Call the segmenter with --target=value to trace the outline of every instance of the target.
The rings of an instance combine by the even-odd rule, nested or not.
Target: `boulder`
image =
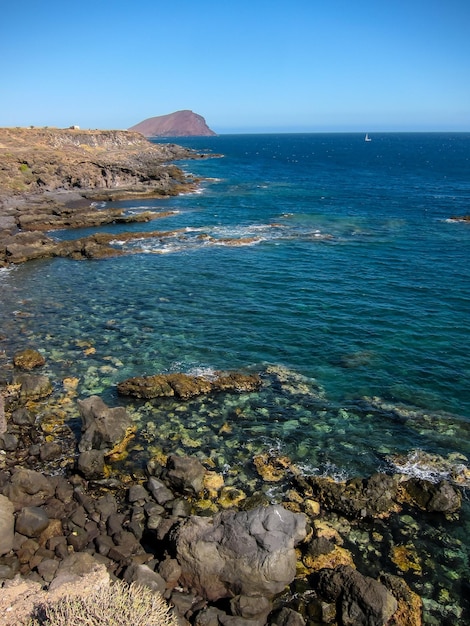
[[[49,519],[45,511],[39,507],[24,507],[17,516],[15,528],[16,532],[27,537],[34,538],[39,537],[44,530],[49,526]]]
[[[445,480],[435,483],[417,478],[411,478],[405,482],[404,487],[413,504],[418,507],[429,512],[449,513],[453,513],[460,509],[462,499],[460,491]]]
[[[399,510],[398,500],[399,486],[399,478],[381,473],[377,473],[366,479],[354,478],[345,482],[336,482],[330,478],[312,476],[307,479],[313,490],[313,495],[326,509],[338,512],[348,517],[357,518],[363,518],[367,517],[376,518],[388,517],[391,513]]]
[[[331,602],[336,602],[339,622],[345,626],[386,626],[398,607],[397,601],[384,585],[370,577],[364,576],[350,566],[340,566],[335,569],[323,569],[318,573],[317,586],[319,594]]]
[[[80,453],[77,462],[77,470],[87,479],[93,479],[102,478],[104,474],[105,463],[103,450],[87,450]]]
[[[157,503],[160,505],[163,505],[168,502],[174,500],[174,495],[170,489],[159,479],[153,476],[151,476],[148,481],[147,485],[148,489]]]
[[[201,493],[204,487],[204,477],[206,471],[204,467],[197,459],[190,457],[181,457],[176,455],[172,455],[167,459],[166,472],[166,477],[171,487],[177,492],[183,494],[197,494]]]
[[[12,433],[5,432],[4,434],[0,435],[0,449],[9,452],[14,452],[18,447],[19,441],[17,436]]]
[[[31,400],[35,401],[43,399],[51,395],[53,388],[50,379],[44,375],[34,375],[24,373],[26,374],[19,374],[13,377],[13,381],[14,385],[18,385],[20,387],[19,394],[20,400],[24,402]]]
[[[296,571],[296,555],[294,546],[306,536],[306,520],[304,514],[295,514],[277,505],[239,512],[233,511],[223,511],[211,519],[193,516],[181,524],[173,534],[176,545],[176,557],[182,569],[181,580],[183,584],[209,600],[215,600],[236,595],[256,595],[270,598],[281,591],[294,579]]]
[[[153,591],[156,592],[164,593],[166,588],[166,582],[160,574],[152,570],[148,565],[142,564],[131,564],[126,570],[124,574],[124,580],[130,584],[134,582],[139,585],[147,587]]]
[[[57,459],[62,455],[62,447],[59,443],[55,442],[46,442],[40,446],[39,453],[40,458],[42,462],[45,462]]]
[[[11,419],[12,417],[12,421],[15,425],[24,426],[32,426],[35,422],[36,418],[34,414],[23,407],[21,407],[12,412]]]
[[[0,494],[0,557],[10,552],[13,548],[14,536],[14,527],[15,523],[14,514],[14,506],[6,496]]]
[[[6,433],[7,429],[7,422],[5,412],[5,401],[4,397],[0,392],[0,435]]]
[[[230,608],[232,616],[240,617],[246,620],[250,620],[253,624],[257,622],[262,626],[266,623],[266,619],[272,608],[272,604],[269,599],[261,596],[251,595],[240,595],[230,599]]]
[[[106,585],[110,583],[110,578],[105,566],[97,561],[88,553],[83,552],[70,555],[60,562],[56,575],[49,588],[49,592],[55,591],[63,586],[74,587],[79,590],[80,589],[85,593],[91,587],[95,587],[99,585]]]
[[[270,620],[270,626],[305,626],[305,620],[301,614],[287,607],[283,607],[272,616]]]
[[[15,506],[15,510],[19,510],[26,506],[37,506],[41,505],[54,496],[55,492],[54,482],[39,472],[22,468],[18,468],[13,474],[9,482],[4,488],[3,492]]]
[[[109,408],[99,396],[92,396],[84,400],[78,400],[79,409],[82,419],[82,430],[83,434],[79,443],[79,448],[80,452],[92,450],[105,450],[109,451],[124,439],[133,425],[132,419],[123,407]]]

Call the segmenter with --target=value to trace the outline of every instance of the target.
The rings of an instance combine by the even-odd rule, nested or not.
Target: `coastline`
[[[315,534],[310,537],[308,541],[302,540],[299,555],[299,561],[303,562],[303,570],[300,564],[296,583],[292,582],[293,587],[290,592],[294,594],[293,588],[296,589],[302,585],[303,581],[307,580],[309,585],[317,584],[316,578],[312,579],[313,573],[305,564],[305,558],[307,554],[314,560],[322,555],[323,560],[321,561],[322,565],[318,570],[335,570],[342,573],[342,583],[346,588],[347,584],[344,575],[344,570],[339,570],[336,568],[345,567],[349,567],[354,568],[351,564],[354,560],[350,553],[348,556],[335,548],[342,548],[341,543],[345,541],[344,537],[337,538],[336,534],[328,527],[328,532],[334,535],[334,539],[328,535],[323,535],[321,529],[322,527],[320,522],[326,517],[332,513],[335,515],[332,504],[335,500],[336,495],[332,493],[324,486],[314,494],[313,492],[314,486],[311,484],[305,484],[305,479],[301,476],[295,474],[291,469],[287,461],[279,461],[279,459],[259,459],[259,466],[262,471],[274,464],[277,468],[277,472],[282,476],[288,475],[295,478],[294,483],[299,489],[289,490],[290,495],[283,503],[285,510],[290,510],[296,513],[306,515],[309,522],[315,530]],[[138,477],[130,482],[126,481],[121,477],[111,479],[107,478],[105,472],[102,476],[92,478],[84,473],[84,469],[78,470],[78,451],[75,447],[73,438],[72,437],[69,460],[69,464],[62,467],[62,471],[69,472],[70,477],[69,481],[73,488],[73,506],[77,506],[76,512],[80,506],[85,508],[86,515],[83,522],[84,527],[76,525],[86,531],[86,538],[88,541],[85,546],[85,551],[91,549],[90,544],[91,542],[96,555],[96,537],[90,540],[94,532],[88,524],[94,520],[90,518],[94,515],[88,511],[84,505],[79,494],[84,492],[94,500],[103,496],[103,493],[113,494],[116,498],[116,505],[119,510],[119,514],[125,517],[120,521],[125,523],[125,528],[128,529],[132,523],[134,515],[138,517],[133,508],[129,506],[129,499],[127,491],[134,487],[145,485],[152,476],[155,476],[155,471],[159,478],[171,469],[167,467],[168,459],[162,460],[162,464],[158,464],[148,470],[148,475]],[[174,518],[178,518],[178,523],[185,519],[189,519],[194,515],[197,517],[205,516],[209,513],[213,515],[225,509],[220,503],[221,493],[223,487],[220,483],[220,479],[211,475],[212,480],[219,480],[218,487],[215,491],[217,495],[213,495],[212,499],[217,507],[217,511],[211,506],[204,510],[201,505],[195,503],[201,501],[200,497],[198,501],[191,492],[189,498],[187,492],[188,489],[187,484],[182,491],[178,491],[171,482],[165,484],[166,489],[174,490],[172,497],[162,504],[156,502],[159,506],[163,506],[164,511],[159,511],[163,519],[173,518],[172,523],[176,523]],[[40,423],[41,430],[35,436],[42,444],[36,443],[31,445],[43,445],[49,443],[61,445],[66,440],[65,431],[60,429],[54,430],[55,427],[48,431],[50,424],[44,416],[41,416]],[[7,424],[12,429],[6,433],[15,435],[15,428],[21,436],[20,439],[26,436],[27,429],[23,431],[21,429],[22,425],[12,420],[18,421],[19,417],[13,418],[13,413],[19,409],[23,408],[30,412],[32,403],[36,402],[31,398],[27,399],[23,398],[17,407],[12,410],[13,406],[7,408]],[[69,402],[76,403],[75,395],[72,390],[73,388],[69,380],[66,385],[65,381],[53,381],[55,387],[60,387],[61,391],[57,400],[57,404],[52,412],[57,411],[58,407],[63,402],[62,407]],[[45,456],[51,455],[51,448],[49,445],[48,452],[43,452],[41,457],[41,447],[39,453],[35,455],[28,453],[24,460],[27,466],[39,462],[38,471],[43,472],[47,464],[54,461],[53,455],[46,463]],[[240,493],[231,491],[226,494],[226,502],[229,502],[228,510],[249,510],[250,504],[246,503],[247,498],[239,499]],[[401,562],[402,572],[407,571],[413,571],[413,567],[417,564],[412,551],[410,549],[396,553],[396,560]],[[368,481],[365,485],[356,485],[357,489],[353,489],[348,485],[349,491],[347,495],[349,501],[353,502],[358,499],[359,494],[366,501],[371,498],[372,491],[369,487]],[[70,529],[63,529],[63,534],[55,535],[61,537],[66,537],[67,545],[72,547],[76,553],[79,546],[74,537],[78,536],[82,537],[83,533],[75,527],[71,532]],[[121,553],[118,561],[110,560],[118,563],[117,570],[121,569],[120,573],[124,572],[124,567],[130,567],[126,560],[121,558]],[[397,621],[389,623],[421,623],[416,613],[416,600],[413,595],[415,611],[414,621],[412,621],[408,614],[407,622],[401,622]],[[145,506],[143,504],[144,512],[144,532],[146,533],[150,530],[158,530],[149,528],[148,521],[151,517],[146,517]],[[37,555],[38,549],[28,560],[28,567],[38,559],[41,555]],[[41,563],[45,560],[59,560],[54,548],[54,556],[47,555],[42,559]],[[342,512],[346,519],[353,513],[353,519],[356,519],[357,513],[350,510]],[[28,575],[32,575],[33,579],[38,572],[39,563],[32,568]],[[82,196],[78,197],[72,195],[67,197],[73,202],[77,202],[80,206]],[[23,461],[18,462],[15,449],[14,454],[11,458],[14,459],[14,465],[20,466]],[[302,608],[297,604],[292,604],[290,601],[285,603],[285,608],[293,606],[297,609]],[[329,612],[333,611],[332,604],[336,611],[336,601],[329,602]],[[115,543],[114,538],[115,532],[112,537],[114,548],[119,548],[123,544]],[[143,500],[147,499],[155,499],[150,491],[150,496],[143,494]],[[52,441],[42,441],[41,437],[47,436],[52,437]],[[334,557],[340,560],[327,560],[323,555],[330,554],[330,558]],[[6,483],[12,483],[10,479],[13,475],[15,471],[11,470],[11,475],[6,479]],[[234,613],[227,613],[227,617],[236,617],[236,609],[233,609]],[[205,491],[204,495],[210,494],[210,487],[204,486]],[[106,525],[108,524],[109,517],[104,520],[100,517],[100,521]],[[250,493],[248,499],[253,506],[256,502],[251,499],[252,495]],[[194,621],[195,612],[190,605],[192,613],[190,617]],[[12,370],[19,374],[18,366],[14,365]],[[357,519],[352,526],[359,524],[361,520],[360,514],[357,522]],[[206,605],[203,610],[208,609],[210,602],[206,599]],[[259,618],[259,623],[265,623],[266,618]],[[361,571],[366,575],[364,564],[362,563]],[[177,606],[176,596],[170,600]],[[206,467],[204,471],[204,476],[211,471]],[[423,501],[428,500],[432,500],[432,495],[428,498],[423,496]],[[323,538],[330,542],[333,546],[324,543]],[[43,407],[44,400],[40,400],[38,405]],[[57,488],[55,488],[54,498],[57,499]],[[274,617],[271,617],[269,623],[274,623]],[[47,586],[47,580],[43,577],[44,585]],[[186,501],[190,503],[192,508],[188,508]],[[342,492],[340,499],[345,497],[345,493]],[[46,231],[48,224],[43,221]],[[202,500],[211,500],[211,498],[204,497]],[[303,611],[294,611],[300,615]],[[243,619],[247,619],[247,614],[244,614]],[[37,415],[41,412],[38,406]],[[116,541],[120,541],[123,537],[119,537]],[[176,587],[171,590],[176,594],[179,593],[174,591]],[[88,258],[94,258],[90,256],[82,255]],[[63,460],[63,454],[58,457]],[[309,593],[315,589],[309,588]],[[36,232],[41,233],[45,231],[40,230]],[[175,508],[179,512],[175,515]],[[338,555],[338,552],[342,555],[340,559]],[[426,487],[423,491],[429,492]],[[48,517],[49,520],[57,518]],[[53,212],[47,215],[55,215]],[[80,245],[80,251],[84,247]],[[449,515],[455,515],[454,511]],[[33,408],[32,412],[34,415],[35,411]],[[89,452],[94,451],[93,447]],[[50,502],[44,505],[49,506]],[[20,384],[26,386],[24,382]],[[173,503],[177,500],[177,505]],[[126,540],[130,540],[128,535]],[[402,556],[402,560],[400,561],[400,555]],[[311,563],[308,559],[306,563]],[[387,600],[389,596],[384,596]],[[134,531],[130,530],[135,536]],[[131,558],[127,555],[126,559]],[[404,594],[403,589],[400,593]],[[263,504],[269,504],[264,501]],[[73,535],[74,532],[79,535]],[[346,580],[350,581],[351,577]],[[324,598],[322,601],[327,602]],[[77,192],[69,192],[73,194]],[[57,207],[53,210],[57,211]],[[164,506],[169,502],[168,506]],[[367,516],[369,524],[369,516]],[[141,555],[133,555],[141,557]],[[32,558],[36,555],[36,559]],[[135,561],[139,561],[138,557]],[[154,567],[158,566],[154,563]],[[44,565],[41,569],[45,569]],[[325,593],[325,597],[329,596]],[[38,449],[34,450],[37,453]],[[93,509],[90,504],[90,509]],[[158,567],[161,563],[163,562],[159,562]],[[170,582],[167,579],[166,583]],[[57,454],[57,447],[55,449]],[[109,467],[106,471],[108,473]],[[148,491],[147,487],[144,488]],[[23,406],[21,402],[24,402]],[[125,451],[125,445],[123,452]],[[64,452],[62,447],[62,453]],[[223,623],[221,619],[220,623]]]
[[[145,222],[164,216],[164,212],[148,212],[126,216],[124,210],[98,207],[97,203],[138,198],[168,197],[193,191],[197,188],[199,181],[185,173],[171,162],[177,159],[202,159],[208,156],[171,144],[153,144],[138,133],[123,131],[83,131],[71,129],[0,129],[0,155],[4,164],[0,180],[0,267],[20,263],[33,259],[60,256],[100,258],[120,253],[108,245],[100,246],[94,235],[74,246],[61,243],[48,236],[47,231],[99,226],[116,222],[126,223]]]

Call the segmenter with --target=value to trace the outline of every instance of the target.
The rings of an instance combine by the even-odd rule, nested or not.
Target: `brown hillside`
[[[174,137],[197,136],[213,136],[217,134],[208,127],[203,117],[189,110],[183,110],[166,115],[149,118],[131,127],[129,130],[139,132],[148,137]]]

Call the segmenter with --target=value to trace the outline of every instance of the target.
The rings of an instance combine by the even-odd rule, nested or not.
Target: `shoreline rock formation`
[[[398,543],[389,545],[390,558],[401,575],[389,571],[378,576],[362,570],[347,545],[348,533],[363,526],[371,536],[386,534],[384,521],[422,510],[421,515],[456,516],[462,500],[459,489],[444,480],[434,484],[427,481],[383,474],[341,482],[302,474],[284,458],[283,497],[275,504],[257,494],[241,494],[241,490],[224,484],[224,478],[196,459],[178,454],[151,458],[144,469],[121,474],[118,461],[133,437],[133,417],[122,407],[108,407],[98,395],[79,400],[68,381],[54,404],[50,399],[59,386],[38,371],[48,367],[43,356],[30,348],[13,356],[11,383],[1,386],[6,427],[0,437],[0,582],[3,586],[0,608],[13,607],[25,598],[14,594],[26,584],[35,586],[28,606],[56,597],[63,585],[73,579],[80,586],[80,576],[98,575],[103,580],[117,579],[144,586],[166,597],[179,619],[196,626],[237,624],[253,626],[347,623],[360,625],[419,626],[422,622],[422,602],[405,581],[402,574],[420,569],[419,557],[399,534]],[[66,406],[76,403],[82,418],[82,432],[78,436],[55,415],[66,399]],[[248,380],[243,373],[219,373],[215,380],[232,381],[217,388],[217,393],[242,393]],[[188,387],[201,390],[201,376],[194,376],[194,388],[186,375]],[[276,457],[267,455],[262,464],[276,466]],[[179,402],[188,402],[187,394],[180,394]],[[201,393],[216,392],[208,386]],[[267,471],[265,481],[274,480]]]
[[[44,129],[6,128],[0,130],[0,154],[2,165],[0,172],[0,267],[23,262],[30,259],[64,256],[75,258],[95,258],[120,254],[119,250],[94,236],[74,242],[60,242],[48,235],[47,231],[99,226],[112,223],[127,223],[144,222],[168,215],[165,211],[148,211],[127,215],[124,210],[102,206],[100,202],[131,198],[166,197],[192,191],[197,187],[198,180],[185,174],[171,162],[177,159],[200,159],[206,156],[172,144],[152,144],[139,133],[126,131],[86,131],[71,129]]]

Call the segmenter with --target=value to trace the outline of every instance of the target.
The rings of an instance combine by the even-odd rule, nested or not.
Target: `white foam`
[[[0,267],[0,278],[6,278],[12,272],[17,269],[17,266],[15,265],[11,265],[13,266],[5,267]]]
[[[404,475],[425,480],[434,483],[440,482],[442,480],[449,480],[463,486],[470,486],[470,469],[463,461],[468,459],[464,457],[452,455],[446,458],[428,454],[420,450],[412,450],[405,458],[389,458],[388,461],[393,469],[397,472]]]

